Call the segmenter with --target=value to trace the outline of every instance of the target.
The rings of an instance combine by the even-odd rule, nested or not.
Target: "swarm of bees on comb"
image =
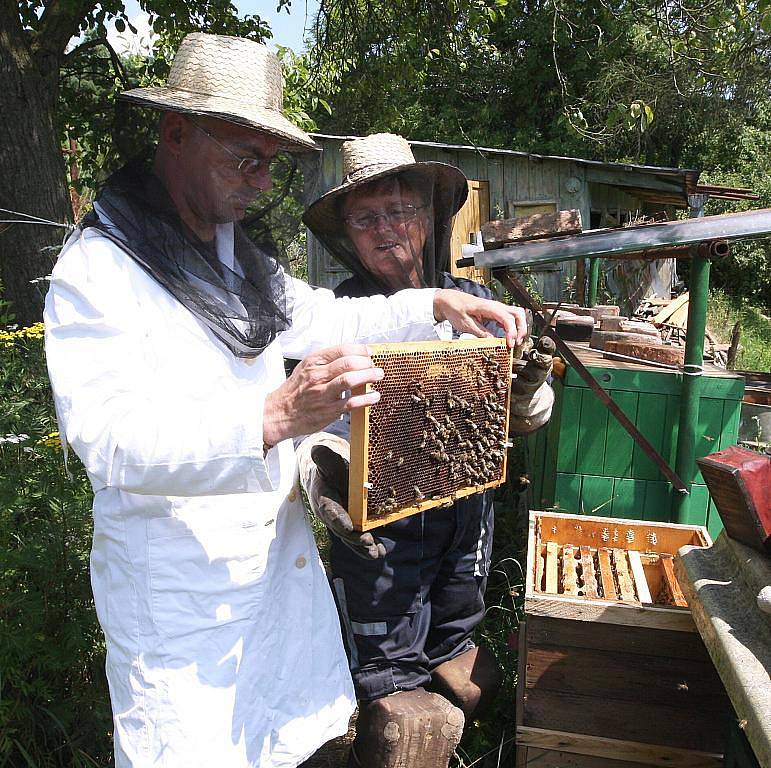
[[[511,353],[503,340],[486,339],[470,341],[371,345],[373,362],[385,370],[384,380],[370,387],[381,393],[380,403],[352,417],[349,509],[356,528],[363,530],[433,507],[451,505],[456,499],[499,485],[505,478],[508,417],[511,376]]]

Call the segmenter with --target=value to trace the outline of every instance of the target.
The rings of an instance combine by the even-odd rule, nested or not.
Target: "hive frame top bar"
[[[476,349],[488,347],[493,348],[505,346],[505,339],[500,337],[484,338],[462,339],[447,341],[436,340],[432,341],[413,341],[394,343],[368,343],[367,347],[371,354],[378,354],[392,352],[410,352],[456,350],[465,348]]]

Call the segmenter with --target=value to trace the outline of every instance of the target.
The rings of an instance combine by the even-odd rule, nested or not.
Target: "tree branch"
[[[87,40],[81,43],[64,56],[64,60],[69,61],[74,58],[77,54],[84,51],[101,45],[107,49],[116,75],[120,80],[124,88],[128,87],[130,83],[120,58],[105,36]]]

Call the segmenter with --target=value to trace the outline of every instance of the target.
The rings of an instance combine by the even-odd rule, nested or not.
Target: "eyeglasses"
[[[390,206],[388,209],[379,213],[355,214],[347,216],[344,220],[350,227],[362,231],[375,228],[381,218],[385,219],[387,224],[403,224],[415,220],[418,216],[418,212],[430,206],[427,205],[419,206],[408,204]]]
[[[193,120],[189,120],[191,124],[204,134],[226,152],[238,163],[233,172],[239,172],[247,176],[256,176],[260,173],[266,170],[271,173],[282,159],[279,155],[270,158],[262,157],[242,157],[238,155],[221,142],[215,136]]]

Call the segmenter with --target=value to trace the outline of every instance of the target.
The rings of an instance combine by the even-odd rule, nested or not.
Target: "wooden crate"
[[[511,381],[512,354],[504,339],[492,338],[442,342],[420,342],[369,345],[374,364],[384,369],[384,378],[378,383],[355,389],[353,395],[376,389],[382,395],[377,405],[353,411],[351,419],[351,454],[349,478],[349,513],[356,530],[367,530],[401,518],[439,506],[452,504],[456,499],[498,486],[505,480]]]
[[[712,540],[704,527],[532,511],[530,518],[524,626],[520,629],[517,716],[517,765],[544,768],[624,768],[643,765],[716,768],[721,765],[731,706],[686,606],[672,569],[672,556],[684,545],[710,546]]]

